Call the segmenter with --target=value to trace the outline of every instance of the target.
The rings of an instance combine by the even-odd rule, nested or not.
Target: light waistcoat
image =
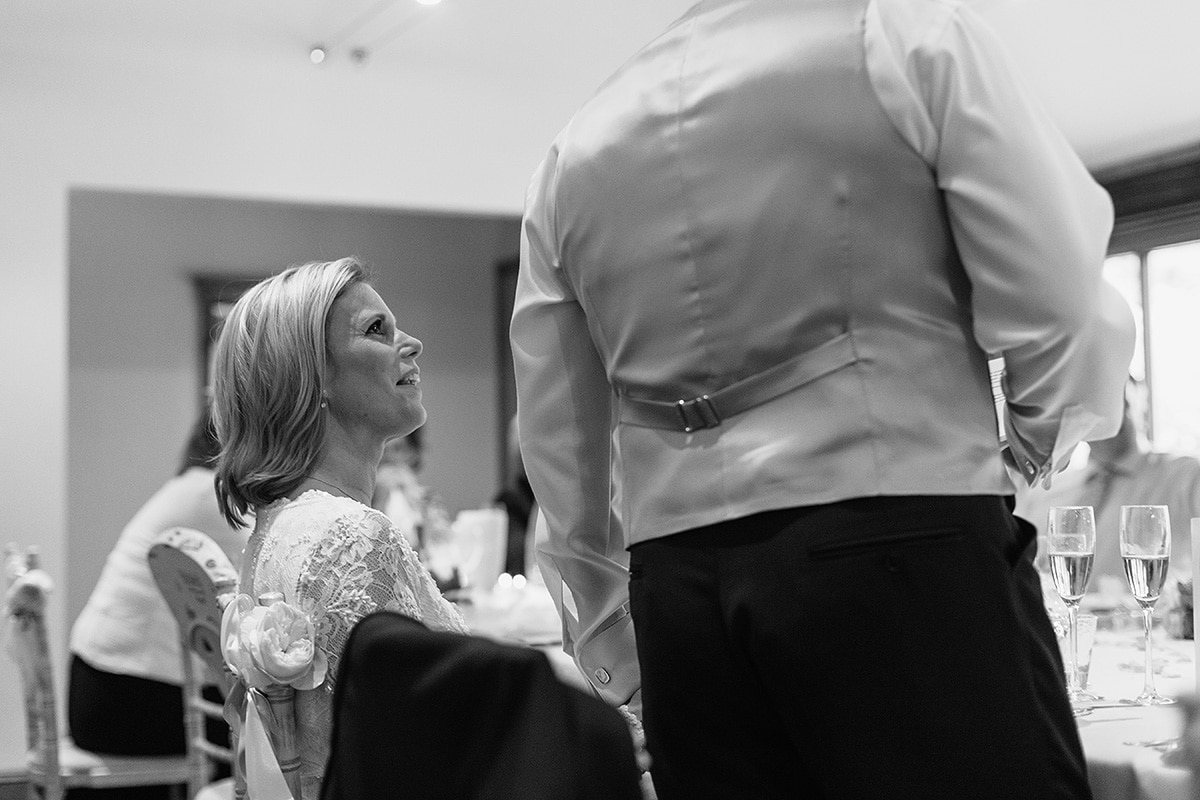
[[[593,340],[618,399],[614,471],[627,543],[772,508],[813,504],[879,494],[1001,494],[1013,491],[1002,465],[985,355],[973,340],[968,281],[957,255],[932,169],[896,132],[874,94],[864,64],[862,24],[865,1],[703,3],[632,59],[583,107],[559,139],[552,218],[564,276],[586,313]],[[624,397],[676,402],[705,395],[808,351],[814,363],[806,382],[711,428],[690,433],[640,425]]]

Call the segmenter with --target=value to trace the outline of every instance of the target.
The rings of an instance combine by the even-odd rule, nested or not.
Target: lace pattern
[[[316,644],[328,658],[329,672],[324,684],[314,690],[297,692],[296,708],[303,797],[317,798],[327,757],[332,724],[332,697],[341,653],[354,625],[365,616],[377,610],[394,610],[418,620],[432,628],[467,633],[467,628],[458,610],[441,596],[434,581],[402,533],[383,514],[349,498],[338,497],[312,489],[294,500],[282,499],[261,510],[248,546],[241,586],[254,597],[273,590],[311,615],[316,625]]]

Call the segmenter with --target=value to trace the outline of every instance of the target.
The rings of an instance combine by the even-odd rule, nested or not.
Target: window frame
[[[1097,180],[1108,192],[1114,204],[1114,226],[1106,255],[1132,254],[1138,258],[1143,338],[1143,365],[1148,404],[1145,434],[1153,445],[1154,439],[1153,397],[1155,386],[1151,354],[1153,346],[1151,318],[1154,301],[1149,288],[1149,253],[1156,249],[1200,240],[1200,143],[1094,173]]]

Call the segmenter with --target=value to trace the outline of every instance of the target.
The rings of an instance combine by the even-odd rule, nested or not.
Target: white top
[[[235,566],[239,565],[249,532],[230,528],[221,515],[215,494],[212,471],[195,466],[165,483],[132,518],[121,533],[84,608],[71,629],[70,650],[99,670],[181,685],[183,681],[178,626],[152,576],[147,554],[157,535],[173,527],[191,528],[205,533],[219,545]]]
[[[1129,308],[1100,276],[1112,220],[1112,205],[1036,100],[1021,85],[995,36],[968,6],[952,0],[815,1],[710,0],[694,7],[610,78],[561,133],[530,185],[522,236],[522,261],[512,326],[522,454],[549,531],[538,560],[564,620],[564,645],[604,697],[621,703],[641,684],[626,603],[628,545],[756,511],[880,494],[1008,494],[1013,487],[1001,464],[985,354],[1005,356],[1005,426],[1016,465],[1031,482],[1065,464],[1075,443],[1116,432],[1134,332]],[[852,364],[706,430],[690,433],[615,423],[623,396],[650,397],[656,386],[696,394],[788,343],[814,349],[844,330],[854,344]],[[936,191],[946,213],[926,228],[906,227],[905,210],[871,195],[872,167],[895,154],[898,174],[923,208]],[[921,263],[926,241],[932,255],[928,274],[888,272],[890,261]],[[937,272],[955,256],[935,251],[950,234],[962,268]]]

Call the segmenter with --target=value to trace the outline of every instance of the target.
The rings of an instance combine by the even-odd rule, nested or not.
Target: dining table
[[[1094,800],[1200,800],[1200,793],[1193,789],[1192,772],[1177,742],[1185,727],[1182,705],[1142,706],[1121,702],[1137,696],[1144,683],[1144,638],[1140,615],[1132,611],[1112,613],[1096,633],[1092,647],[1087,689],[1099,697],[1091,709],[1076,717]],[[503,581],[488,590],[475,589],[456,598],[458,606],[473,633],[506,642],[533,647],[545,653],[560,680],[586,691],[591,689],[571,658],[562,652],[562,626],[545,586],[538,582]],[[1196,642],[1172,637],[1161,624],[1154,629],[1151,649],[1157,689],[1170,697],[1187,698],[1196,693]]]
[[[485,636],[503,642],[533,647],[545,654],[558,678],[569,685],[591,693],[591,687],[570,656],[562,651],[562,625],[555,606],[544,584],[539,581],[502,575],[496,584],[486,589],[476,587],[454,595],[453,599],[472,633]]]

